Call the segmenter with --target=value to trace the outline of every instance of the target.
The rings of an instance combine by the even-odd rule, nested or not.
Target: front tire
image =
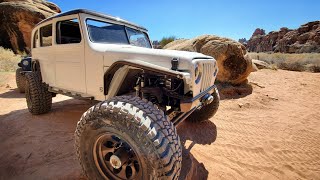
[[[22,70],[22,68],[18,68],[16,71],[16,81],[17,87],[20,93],[24,93],[25,92],[26,80],[25,75],[21,74]]]
[[[196,123],[205,121],[213,117],[216,113],[219,107],[219,103],[220,99],[219,93],[217,89],[215,89],[215,91],[212,95],[214,98],[213,102],[203,107],[199,110],[194,111],[187,119],[189,122],[193,122]]]
[[[52,93],[48,91],[48,87],[41,81],[41,78],[40,73],[32,72],[25,74],[27,83],[26,84],[26,92],[25,92],[27,104],[29,112],[33,114],[33,115],[37,115],[46,113],[50,111],[52,106]]]
[[[75,135],[75,145],[79,161],[86,176],[90,179],[157,179],[161,178],[168,179],[178,179],[180,174],[182,155],[181,144],[175,128],[172,123],[168,121],[164,113],[151,103],[140,99],[139,97],[125,96],[119,96],[97,104],[85,112],[78,123]]]

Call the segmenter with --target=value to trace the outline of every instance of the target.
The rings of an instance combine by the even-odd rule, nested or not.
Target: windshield
[[[86,20],[88,32],[91,41],[97,43],[102,43],[123,44],[130,44],[136,46],[142,47],[151,48],[150,42],[148,38],[147,34],[141,31],[127,27],[123,25],[118,25],[90,19]]]

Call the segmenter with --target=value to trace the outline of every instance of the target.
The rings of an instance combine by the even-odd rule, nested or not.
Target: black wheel
[[[219,107],[219,103],[220,99],[219,93],[217,89],[215,89],[215,91],[212,95],[214,98],[214,100],[209,104],[203,107],[199,110],[194,111],[186,120],[187,120],[190,122],[200,122],[205,121],[209,119],[215,115]]]
[[[125,96],[119,96],[97,104],[85,112],[78,123],[75,133],[75,145],[79,161],[88,179],[156,179],[160,178],[167,179],[178,179],[180,173],[182,157],[182,153],[180,141],[175,128],[172,123],[168,121],[164,113],[151,103],[140,99],[139,97]]]
[[[25,92],[26,80],[25,76],[22,74],[21,75],[22,69],[23,68],[18,68],[16,71],[16,81],[17,87],[20,93],[24,93]]]
[[[52,106],[52,96],[51,92],[49,92],[47,87],[41,80],[40,73],[31,72],[25,74],[26,78],[26,94],[25,92],[27,104],[29,112],[35,115],[42,114],[46,113],[50,111]]]

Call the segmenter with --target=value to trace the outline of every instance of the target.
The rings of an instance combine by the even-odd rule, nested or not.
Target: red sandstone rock
[[[53,15],[53,14],[61,12],[60,8],[56,5],[50,2],[42,0],[0,0],[0,46],[12,49],[16,53],[24,51],[28,53],[30,51],[31,39],[31,32],[33,28],[37,23],[46,18]]]
[[[264,33],[264,30],[259,28],[255,30],[252,36],[248,42],[246,46],[248,51],[255,52],[271,52],[294,53],[307,53],[316,52],[320,53],[320,21],[313,21],[300,26],[298,29],[294,30],[289,29],[284,27],[279,30],[281,31],[273,31],[267,34]]]

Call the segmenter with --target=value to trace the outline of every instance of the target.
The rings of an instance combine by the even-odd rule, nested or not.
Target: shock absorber
[[[141,78],[140,85],[141,89],[145,87],[145,78],[143,74],[142,73]],[[139,91],[141,92],[141,96],[139,97],[144,97],[144,95],[143,91]]]
[[[141,80],[141,77],[138,77],[136,84],[136,86],[134,88],[136,92],[136,96],[139,97],[140,97],[141,83],[140,84]]]
[[[138,77],[135,88],[134,88],[136,91],[136,96],[141,97],[143,97],[143,92],[141,90],[144,86],[145,88],[144,76],[142,75],[139,77]]]

